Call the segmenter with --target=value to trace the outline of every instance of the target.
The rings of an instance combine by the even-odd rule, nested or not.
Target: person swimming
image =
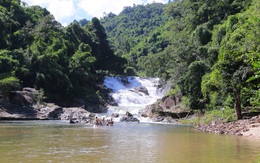
[[[114,122],[112,118],[111,119],[107,119],[107,120],[103,117],[104,118],[100,119],[97,117],[96,116],[94,123],[92,123],[96,126],[113,126]]]

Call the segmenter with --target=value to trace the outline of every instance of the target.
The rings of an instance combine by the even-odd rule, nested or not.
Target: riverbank
[[[52,103],[47,103],[40,105],[22,106],[10,103],[10,102],[4,100],[0,100],[0,120],[68,120],[72,119],[77,121],[82,120],[87,120],[92,118],[95,116],[94,114],[89,112],[83,108],[81,107],[63,107],[56,105]]]
[[[38,105],[26,106],[21,106],[12,104],[8,102],[4,102],[1,99],[0,104],[0,120],[68,120],[71,118],[78,122],[80,120],[89,121],[96,115],[90,112],[89,112],[83,108],[79,107],[61,107],[51,103],[48,103],[44,105],[36,106]],[[230,134],[234,135],[252,137],[260,139],[260,115],[259,115],[251,117],[253,118],[240,120],[225,123],[221,120],[215,120],[209,123],[196,125],[196,129],[203,132],[207,132],[219,134]],[[165,117],[156,121],[159,121],[165,119],[169,118],[168,113]],[[178,118],[172,122],[178,122],[179,120]]]
[[[259,138],[260,140],[260,115],[256,116],[255,116],[249,119],[238,120],[236,121],[224,123],[221,121],[212,121],[211,123],[199,125],[196,126],[196,129],[203,132],[207,132],[221,134],[228,134],[242,136],[257,138]]]

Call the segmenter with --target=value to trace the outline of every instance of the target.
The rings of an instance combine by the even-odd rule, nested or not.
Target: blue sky
[[[115,14],[119,14],[123,9],[126,6],[133,6],[133,4],[144,4],[151,3],[155,2],[166,3],[169,1],[167,0],[23,0],[21,1],[26,2],[29,6],[34,5],[39,5],[46,8],[54,15],[55,19],[65,26],[67,25],[74,20],[80,20],[85,18],[90,21],[92,17],[96,17],[98,18],[102,17],[104,13],[109,13],[111,12]]]

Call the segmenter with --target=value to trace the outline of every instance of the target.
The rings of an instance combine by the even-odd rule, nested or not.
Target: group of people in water
[[[99,126],[113,126],[114,122],[112,118],[108,119],[105,119],[103,116],[103,119],[101,119],[97,117],[96,118],[94,122],[94,125]]]

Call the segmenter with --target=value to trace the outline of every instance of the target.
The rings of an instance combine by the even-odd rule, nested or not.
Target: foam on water
[[[138,116],[138,119],[142,121],[150,121],[146,118],[141,117],[137,114],[148,105],[155,103],[157,99],[162,98],[164,94],[158,87],[159,83],[159,78],[145,78],[129,76],[130,77],[105,77],[104,84],[106,87],[112,90],[111,96],[112,96],[114,100],[118,105],[119,106],[110,106],[107,114],[112,115],[110,114],[116,113],[121,115],[126,113],[127,111],[136,116]],[[148,94],[143,91],[140,91],[140,87],[143,90],[147,90]]]
[[[104,81],[104,85],[108,88],[112,89],[114,91],[111,94],[116,103],[120,106],[145,106],[154,103],[158,99],[162,97],[163,95],[160,90],[159,92],[158,86],[159,82],[159,78],[150,78],[130,77],[106,77]],[[148,95],[143,92],[137,90],[137,88],[141,88],[139,87],[143,87],[147,89],[148,93]]]

